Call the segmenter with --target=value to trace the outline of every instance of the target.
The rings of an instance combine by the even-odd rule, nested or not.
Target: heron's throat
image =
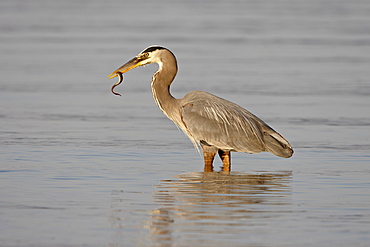
[[[176,122],[176,118],[178,109],[177,104],[177,100],[171,95],[170,90],[170,86],[176,75],[177,71],[177,67],[168,67],[160,65],[158,70],[153,76],[151,85],[152,89],[153,97],[155,101],[158,106],[167,117]]]

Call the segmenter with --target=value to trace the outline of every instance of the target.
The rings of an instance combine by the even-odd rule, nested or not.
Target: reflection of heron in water
[[[292,156],[293,150],[288,141],[259,118],[243,108],[231,102],[208,93],[200,91],[192,91],[187,94],[181,99],[176,99],[169,93],[169,88],[177,73],[177,64],[175,56],[172,52],[165,48],[157,46],[152,46],[147,48],[135,57],[109,75],[109,79],[119,76],[119,81],[113,86],[111,91],[115,94],[120,95],[114,92],[114,88],[121,83],[123,79],[122,74],[134,68],[153,63],[157,63],[159,67],[158,71],[153,75],[152,82],[152,90],[155,101],[164,114],[169,118],[187,134],[197,148],[199,144],[202,148],[204,156],[204,171],[213,171],[213,162],[214,156],[218,153],[223,163],[223,171],[230,171],[231,167],[230,156],[230,151],[253,153],[257,153],[267,151],[281,157],[288,158]]]
[[[291,202],[292,187],[291,189],[292,172],[288,171],[281,172],[258,172],[250,174],[240,173],[193,173],[181,174],[170,180],[162,180],[153,196],[154,202],[158,207],[151,211],[151,217],[145,226],[150,229],[152,241],[160,243],[164,246],[171,246],[175,245],[192,246],[185,241],[196,239],[201,240],[205,235],[207,246],[233,246],[232,239],[223,237],[235,235],[241,238],[246,238],[247,229],[255,225],[260,225],[265,221],[278,221],[279,216],[286,214]],[[185,242],[177,243],[177,235]],[[214,242],[217,237],[221,240]],[[242,231],[242,237],[238,233]],[[222,239],[230,243],[222,242]]]

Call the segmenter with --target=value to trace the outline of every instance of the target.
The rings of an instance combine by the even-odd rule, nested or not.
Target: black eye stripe
[[[153,46],[149,47],[143,51],[142,52],[142,53],[151,52],[156,51],[154,50],[159,50],[166,49],[166,48],[158,46]]]

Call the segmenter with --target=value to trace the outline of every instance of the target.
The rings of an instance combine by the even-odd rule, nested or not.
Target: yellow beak
[[[111,79],[117,76],[119,76],[119,78],[118,82],[111,87],[111,91],[113,94],[121,96],[120,94],[115,92],[114,89],[116,86],[120,85],[123,80],[123,78],[122,74],[137,67],[147,64],[145,61],[147,57],[140,54],[139,55],[135,57],[110,74],[109,76],[108,74],[108,78]]]
[[[117,76],[118,74],[116,73],[122,73],[122,74],[128,71],[140,66],[145,65],[145,63],[143,59],[138,56],[136,57],[135,57],[129,61],[113,72],[109,75],[108,76],[109,79],[111,79]]]

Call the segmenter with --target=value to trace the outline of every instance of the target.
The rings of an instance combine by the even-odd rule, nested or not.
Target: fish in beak
[[[114,88],[119,85],[120,85],[123,80],[123,74],[128,71],[140,66],[146,65],[147,63],[146,61],[148,57],[148,53],[143,53],[145,54],[140,54],[129,61],[113,72],[109,75],[108,76],[109,79],[111,79],[117,76],[119,77],[119,79],[117,83],[112,86],[111,91],[113,94],[121,96],[122,95],[114,91]]]

